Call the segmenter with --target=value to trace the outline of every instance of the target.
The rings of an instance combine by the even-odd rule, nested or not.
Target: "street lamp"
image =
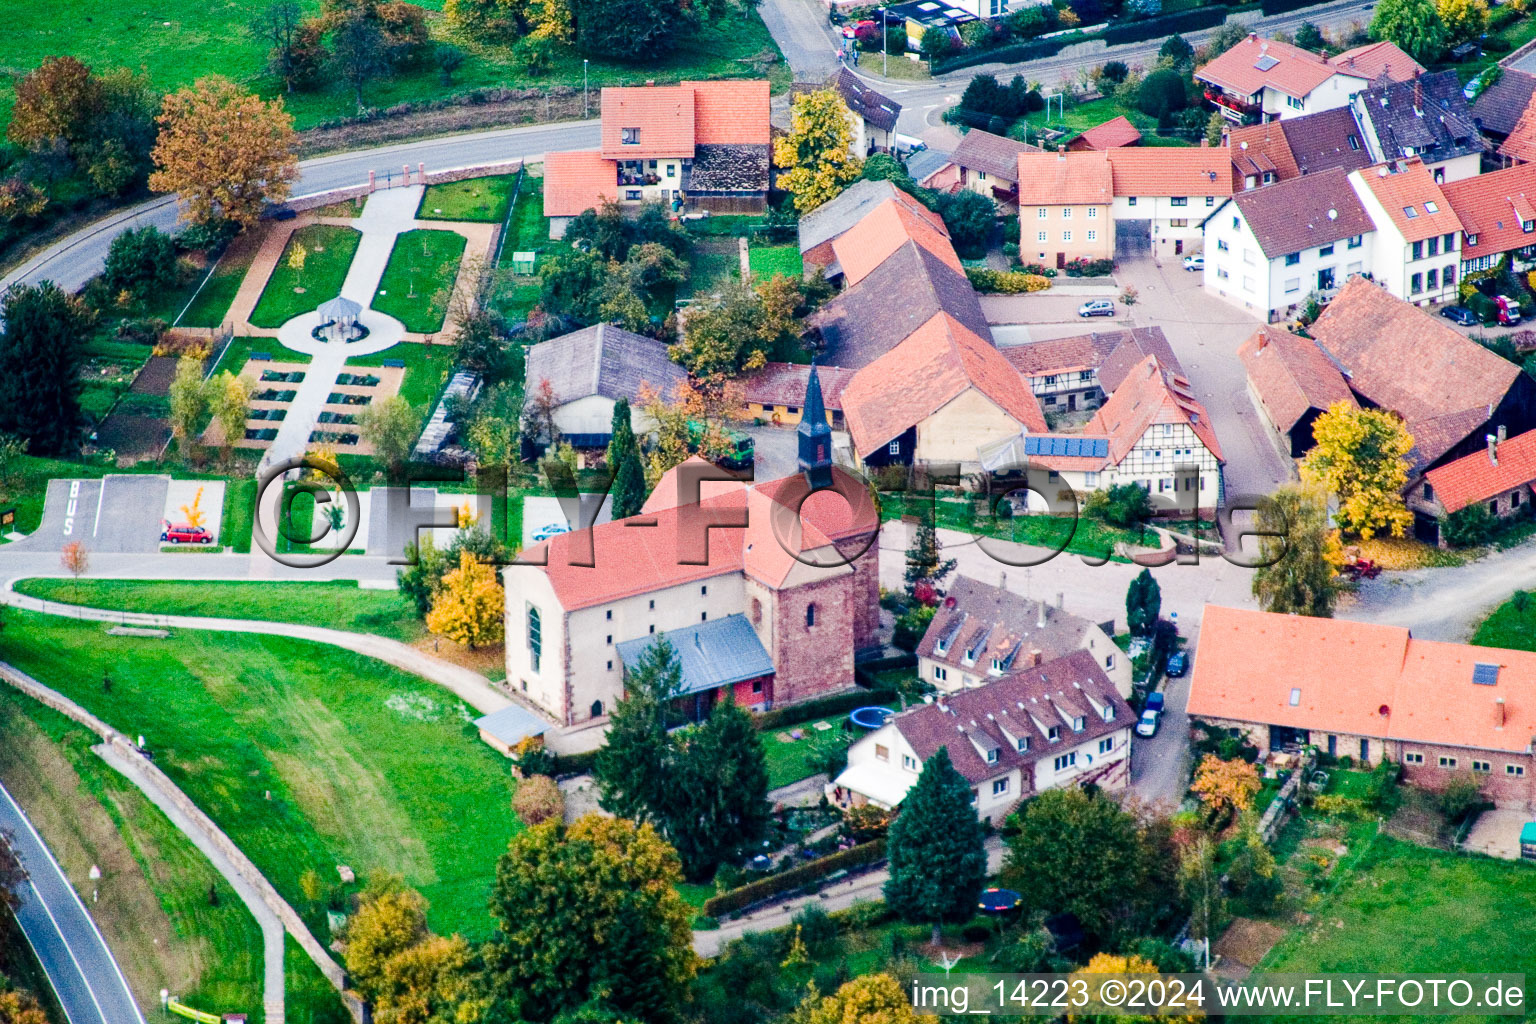
[[[584,118],[590,117],[589,110],[588,71],[589,59],[583,59],[583,66],[584,94]]]
[[[882,7],[880,10],[882,26],[882,76],[888,76],[888,46],[887,42],[888,22],[888,17],[886,9]]]

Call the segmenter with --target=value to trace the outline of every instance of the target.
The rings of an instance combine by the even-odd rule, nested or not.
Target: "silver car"
[[[1101,299],[1102,300],[1092,300],[1081,305],[1078,310],[1078,316],[1083,317],[1104,316],[1111,317],[1115,316],[1115,307],[1113,301]]]

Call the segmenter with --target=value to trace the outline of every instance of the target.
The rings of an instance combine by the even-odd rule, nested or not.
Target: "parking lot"
[[[171,483],[168,476],[130,475],[110,475],[99,479],[56,479],[50,480],[40,528],[25,542],[32,548],[44,550],[61,550],[68,542],[81,541],[89,553],[133,553],[156,552],[160,547],[161,521]]]

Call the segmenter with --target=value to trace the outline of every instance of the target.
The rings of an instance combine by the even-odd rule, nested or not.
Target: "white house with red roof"
[[[1229,120],[1241,124],[1282,120],[1347,106],[1352,96],[1383,76],[1392,81],[1407,81],[1426,69],[1389,41],[1356,48],[1331,59],[1290,44],[1252,34],[1198,69],[1193,77],[1204,85],[1205,97]]]
[[[1417,157],[1407,160],[1387,162],[1350,173],[1349,182],[1377,229],[1376,238],[1365,270],[1392,295],[1421,306],[1459,299],[1459,250],[1464,228],[1455,210],[1428,167]]]

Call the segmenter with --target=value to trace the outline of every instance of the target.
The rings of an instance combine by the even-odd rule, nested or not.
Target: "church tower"
[[[813,361],[811,366],[806,395],[802,408],[802,415],[798,428],[798,466],[812,491],[832,486],[832,433],[827,417],[816,367]]]

